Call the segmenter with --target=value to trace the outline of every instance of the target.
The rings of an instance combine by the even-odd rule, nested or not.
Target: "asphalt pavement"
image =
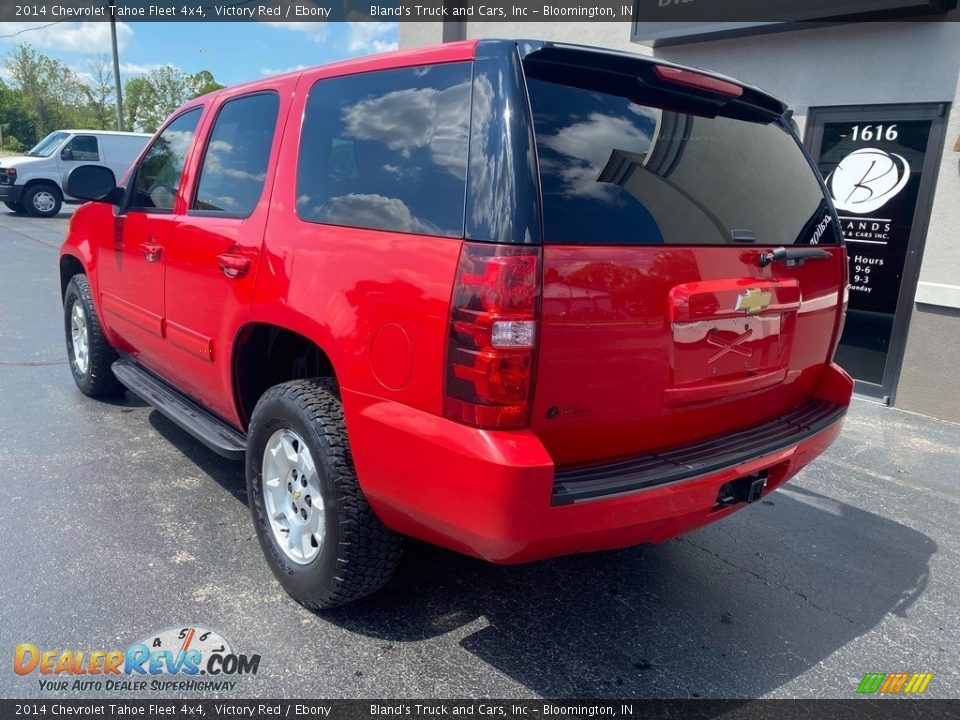
[[[566,558],[517,567],[498,567],[411,541],[396,579],[376,596],[325,614],[310,613],[284,595],[261,558],[247,508],[242,466],[217,457],[133,396],[109,404],[88,399],[76,390],[67,367],[56,262],[71,207],[54,220],[30,219],[0,211],[0,697],[78,697],[74,691],[41,691],[36,673],[21,678],[12,671],[14,647],[22,642],[57,650],[123,649],[166,628],[199,627],[217,630],[241,653],[261,655],[258,674],[242,678],[225,697],[351,698],[358,697],[642,698],[851,697],[865,672],[933,672],[926,696],[960,697],[960,522],[960,427],[856,399],[839,442],[788,486],[716,525],[659,546]],[[79,697],[116,696],[118,692],[94,691]],[[160,692],[136,696],[178,696]]]

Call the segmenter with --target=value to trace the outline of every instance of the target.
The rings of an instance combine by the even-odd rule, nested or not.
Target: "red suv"
[[[782,485],[835,440],[851,396],[852,380],[831,362],[846,312],[847,262],[835,210],[780,101],[738,81],[648,58],[554,43],[483,40],[376,56],[304,70],[201,96],[174,112],[120,183],[103,167],[80,166],[68,178],[68,192],[93,201],[76,211],[59,258],[70,368],[81,391],[94,397],[128,388],[223,456],[245,458],[250,510],[267,560],[285,590],[309,608],[328,608],[375,591],[391,577],[405,534],[501,564],[662,541],[718,520]]]

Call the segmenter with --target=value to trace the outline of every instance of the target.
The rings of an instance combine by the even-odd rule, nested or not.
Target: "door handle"
[[[159,261],[163,249],[161,245],[151,241],[140,243],[139,248],[142,252],[146,261],[152,263]]]
[[[249,270],[252,263],[250,258],[241,255],[230,253],[225,253],[217,256],[217,261],[220,268],[223,273],[227,278],[234,279],[238,278],[246,274]]]

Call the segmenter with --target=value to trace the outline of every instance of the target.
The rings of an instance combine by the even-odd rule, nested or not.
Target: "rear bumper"
[[[15,185],[10,185],[0,184],[0,202],[20,202],[22,197],[23,190],[23,186]]]
[[[385,524],[396,531],[495,562],[515,563],[574,553],[661,542],[721,519],[744,505],[724,506],[716,503],[721,486],[736,479],[763,472],[768,480],[765,494],[777,488],[825,450],[837,438],[852,391],[852,381],[836,365],[825,368],[816,397],[834,409],[815,422],[795,427],[796,433],[782,432],[772,444],[755,445],[751,451],[731,454],[724,461],[717,455],[696,472],[640,487],[624,487],[600,497],[582,498],[577,502],[558,501],[557,487],[571,485],[571,473],[557,472],[541,441],[530,431],[486,431],[470,428],[409,407],[342,390],[358,475],[372,507]],[[626,473],[628,485],[637,478]]]

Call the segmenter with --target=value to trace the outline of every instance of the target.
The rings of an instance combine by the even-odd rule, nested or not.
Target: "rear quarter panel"
[[[442,388],[445,340],[450,298],[462,240],[302,222],[296,215],[296,182],[302,118],[309,90],[318,80],[369,71],[472,59],[475,43],[457,43],[442,47],[390,56],[388,64],[376,56],[358,61],[330,65],[302,73],[281,147],[270,215],[250,320],[285,327],[309,338],[327,352],[342,388],[358,393],[399,402],[437,414],[442,413]],[[352,423],[349,395],[344,395],[348,427]]]

